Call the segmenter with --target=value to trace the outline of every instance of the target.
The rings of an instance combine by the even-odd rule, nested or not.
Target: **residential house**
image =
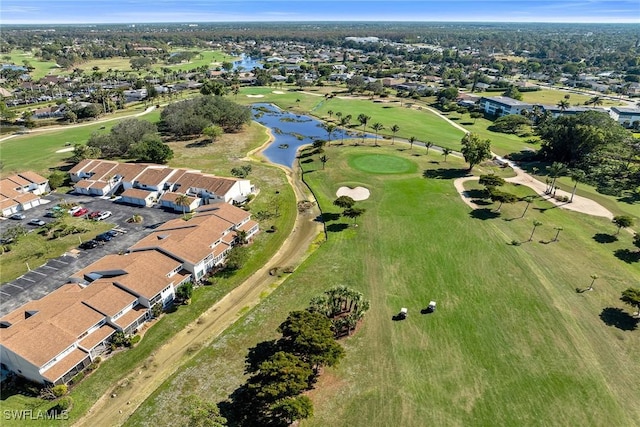
[[[242,209],[226,203],[218,203],[198,208],[196,215],[186,221],[181,218],[169,221],[157,228],[149,235],[138,242],[129,249],[133,252],[157,250],[182,262],[182,267],[193,275],[194,280],[201,280],[207,272],[224,262],[225,256],[237,241],[237,232],[244,231],[247,239],[251,239],[259,230],[258,223],[252,220],[250,214]]]
[[[640,108],[618,107],[611,107],[610,112],[611,117],[626,128],[637,128],[640,121]]]
[[[533,105],[507,97],[501,96],[496,96],[494,97],[482,97],[479,102],[481,109],[487,114],[500,117],[512,114],[520,114],[524,110],[532,109]]]
[[[41,204],[41,200],[39,196],[50,191],[48,180],[33,172],[29,171],[12,175],[4,179],[0,180],[0,211],[3,216],[9,216],[18,212],[27,210]]]

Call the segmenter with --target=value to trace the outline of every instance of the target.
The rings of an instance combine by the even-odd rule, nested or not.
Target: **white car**
[[[95,217],[97,218],[95,219],[100,221],[108,218],[113,215],[111,211],[103,211],[105,212],[101,212],[99,216]]]
[[[77,212],[82,209],[82,206],[75,206],[68,210],[68,212],[71,216]]]
[[[42,220],[37,218],[33,218],[35,219],[31,219],[29,222],[30,225],[42,226],[45,225],[45,221]]]
[[[26,216],[24,214],[16,213],[12,215],[11,214],[10,218],[16,220],[22,220],[26,218]]]

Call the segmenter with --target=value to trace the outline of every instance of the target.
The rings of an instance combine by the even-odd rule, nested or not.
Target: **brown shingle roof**
[[[225,220],[237,225],[244,220],[250,218],[250,213],[242,209],[227,203],[214,203],[216,204],[204,205],[196,209],[197,216],[214,215]]]
[[[166,276],[181,266],[181,262],[174,259],[158,251],[150,250],[148,251],[128,253],[123,255],[108,255],[74,274],[73,277],[82,279],[92,273],[109,272],[113,273],[121,270],[125,273],[110,275],[108,280],[127,289],[135,294],[151,299],[170,284],[174,283],[175,278]]]
[[[107,316],[113,316],[124,308],[133,304],[138,298],[138,297],[114,285],[113,282],[107,279],[101,279],[93,282],[85,288],[83,301],[91,307]]]
[[[93,159],[84,159],[77,164],[72,168],[69,171],[70,174],[77,174],[80,172],[85,170],[85,169],[89,170],[101,161]]]
[[[179,180],[175,182],[180,185],[179,190],[182,192],[187,192],[189,188],[203,189],[218,196],[223,196],[229,191],[236,182],[237,181],[230,178],[223,178],[191,172],[187,172],[179,178]]]
[[[54,382],[67,373],[71,369],[78,364],[84,359],[88,357],[88,353],[76,348],[73,351],[42,374],[48,381]]]
[[[144,200],[152,193],[150,191],[132,188],[125,190],[121,195],[122,197],[126,197]]]
[[[93,180],[106,180],[110,179],[114,175],[111,170],[114,170],[118,163],[110,161],[100,161],[96,166],[87,171],[93,174],[92,177]]]
[[[130,310],[122,316],[115,320],[115,323],[123,329],[125,329],[135,321],[145,314],[148,310],[147,308],[141,305],[137,305],[137,306]]]
[[[158,186],[164,180],[176,171],[172,168],[165,167],[157,168],[158,167],[153,168],[149,167],[141,174],[135,179],[140,185],[153,186]]]
[[[15,174],[5,178],[8,180],[16,184],[16,188],[17,186],[21,187],[28,186],[31,182],[17,174]]]
[[[108,324],[104,324],[99,328],[95,331],[88,335],[79,342],[80,346],[88,351],[90,351],[98,344],[102,342],[115,332],[117,330]]]
[[[23,178],[33,183],[39,184],[43,184],[47,182],[47,179],[34,172],[30,171],[25,171],[27,172],[22,172],[17,175],[19,175]]]

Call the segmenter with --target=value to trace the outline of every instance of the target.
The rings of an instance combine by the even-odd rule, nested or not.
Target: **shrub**
[[[77,384],[84,379],[85,375],[85,372],[81,372],[77,374],[70,380],[70,383],[73,385]]]
[[[156,318],[160,316],[163,310],[162,304],[160,303],[156,303],[152,308],[151,310],[152,314],[153,317]]]
[[[521,242],[515,239],[513,239],[510,244],[513,246],[520,246],[521,244]]]
[[[92,363],[85,369],[89,372],[93,371],[93,370],[97,369],[98,365],[99,364],[95,363],[96,362]]]
[[[134,346],[136,344],[141,340],[141,336],[139,335],[134,335],[136,336],[131,337],[130,342],[130,346]]]
[[[68,411],[73,405],[73,400],[70,396],[66,396],[61,398],[61,399],[57,401],[57,405],[55,407],[56,412]]]
[[[68,386],[64,384],[60,384],[62,385],[57,385],[53,387],[52,388],[52,393],[58,398],[64,396],[68,391]]]

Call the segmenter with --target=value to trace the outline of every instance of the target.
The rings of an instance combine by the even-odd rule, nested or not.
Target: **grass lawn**
[[[572,106],[579,105],[581,106],[594,97],[594,95],[571,93],[565,91],[549,89],[542,89],[538,91],[522,92],[524,102],[555,106],[559,101],[564,100],[566,95],[570,95],[568,100]],[[603,102],[602,106],[616,106],[623,105],[622,103],[603,98],[601,98]]]
[[[85,241],[93,238],[98,234],[111,229],[114,225],[103,222],[91,221],[78,218],[69,217],[62,220],[65,225],[69,227],[75,226],[87,230],[78,234],[72,234],[56,239],[51,240],[39,234],[40,228],[24,224],[25,229],[34,231],[20,237],[17,242],[11,245],[11,251],[2,254],[2,267],[0,277],[2,283],[13,280],[28,271],[27,263],[32,270],[44,264],[49,259],[58,257],[71,248],[77,247],[81,241]]]
[[[58,74],[61,70],[58,66],[57,68],[55,61],[42,61],[38,59],[30,51],[14,50],[8,54],[3,52],[2,57],[8,56],[11,58],[7,61],[3,58],[3,62],[13,63],[19,66],[23,66],[25,60],[28,61],[30,66],[34,67],[34,69],[30,74],[34,80],[38,80],[47,75],[52,74]]]
[[[88,410],[97,399],[129,375],[132,370],[149,369],[153,364],[153,352],[163,343],[196,319],[214,303],[263,265],[281,245],[284,239],[290,232],[296,216],[295,195],[287,183],[284,173],[278,168],[263,164],[253,164],[253,169],[249,178],[260,190],[260,194],[249,204],[252,212],[273,210],[272,200],[269,196],[279,191],[279,217],[260,222],[261,229],[265,230],[275,225],[279,231],[275,233],[260,233],[249,249],[251,255],[245,266],[232,276],[216,278],[215,286],[207,286],[196,289],[190,305],[180,307],[176,312],[168,314],[152,324],[145,334],[144,339],[133,349],[121,352],[102,363],[98,369],[72,390],[71,395],[74,401],[74,408],[69,422],[60,421],[58,425],[67,426]],[[203,147],[186,147],[186,143],[176,143],[172,147],[176,154],[172,166],[201,168],[205,171],[227,175],[232,160],[238,161],[247,152],[263,144],[267,138],[263,127],[252,125],[246,132],[223,137],[214,144]],[[3,394],[2,409],[6,410],[30,408],[46,411],[53,403],[17,394]],[[19,421],[5,421],[4,426],[15,426],[22,425]],[[39,425],[50,425],[45,421],[40,421]],[[199,160],[198,164],[193,163],[195,159]]]
[[[77,143],[85,143],[94,132],[107,133],[119,121],[111,121],[103,123],[91,124],[85,126],[64,128],[56,130],[36,132],[26,135],[19,136],[0,142],[0,154],[4,163],[1,176],[6,176],[19,171],[32,170],[45,176],[49,176],[50,170],[66,163],[66,159],[70,156],[70,152],[56,152],[59,150],[72,147]],[[158,123],[161,112],[157,110],[140,117],[140,119]],[[66,143],[72,143],[68,147]]]
[[[622,262],[612,251],[632,247],[631,236],[621,233],[617,242],[599,243],[596,235],[613,232],[607,220],[558,209],[538,199],[521,220],[524,203],[502,207],[502,214],[494,218],[489,210],[473,212],[460,200],[451,179],[465,174],[463,161],[452,158],[445,164],[438,153],[430,156],[392,147],[334,146],[324,150],[330,160],[323,171],[317,155],[302,166],[325,214],[340,213],[332,204],[341,185],[363,185],[371,190],[371,199],[356,204],[366,209],[356,228],[338,215],[327,223],[328,239],[285,283],[179,371],[148,399],[127,423],[132,426],[181,424],[181,399],[194,392],[214,402],[224,400],[244,379],[244,357],[249,346],[277,336],[275,330],[290,310],[305,308],[310,298],[340,283],[361,290],[373,305],[357,335],[343,341],[348,357],[335,369],[326,369],[310,396],[315,404],[315,416],[300,426],[386,426],[398,424],[411,426],[438,425],[634,425],[640,414],[637,404],[640,342],[626,313],[631,312],[618,300],[621,291],[640,280],[640,264]],[[512,247],[511,240],[526,241],[531,233],[533,219],[541,221],[532,242]],[[390,319],[402,307],[409,308],[409,319],[398,323]],[[436,314],[419,314],[431,299],[439,302]],[[594,292],[575,292],[588,286],[594,273],[599,275]],[[558,242],[549,242],[556,233],[555,227],[564,227]],[[510,186],[507,190],[526,195],[527,188]],[[432,178],[423,178],[424,169],[437,169]],[[414,164],[403,172],[392,165]]]

